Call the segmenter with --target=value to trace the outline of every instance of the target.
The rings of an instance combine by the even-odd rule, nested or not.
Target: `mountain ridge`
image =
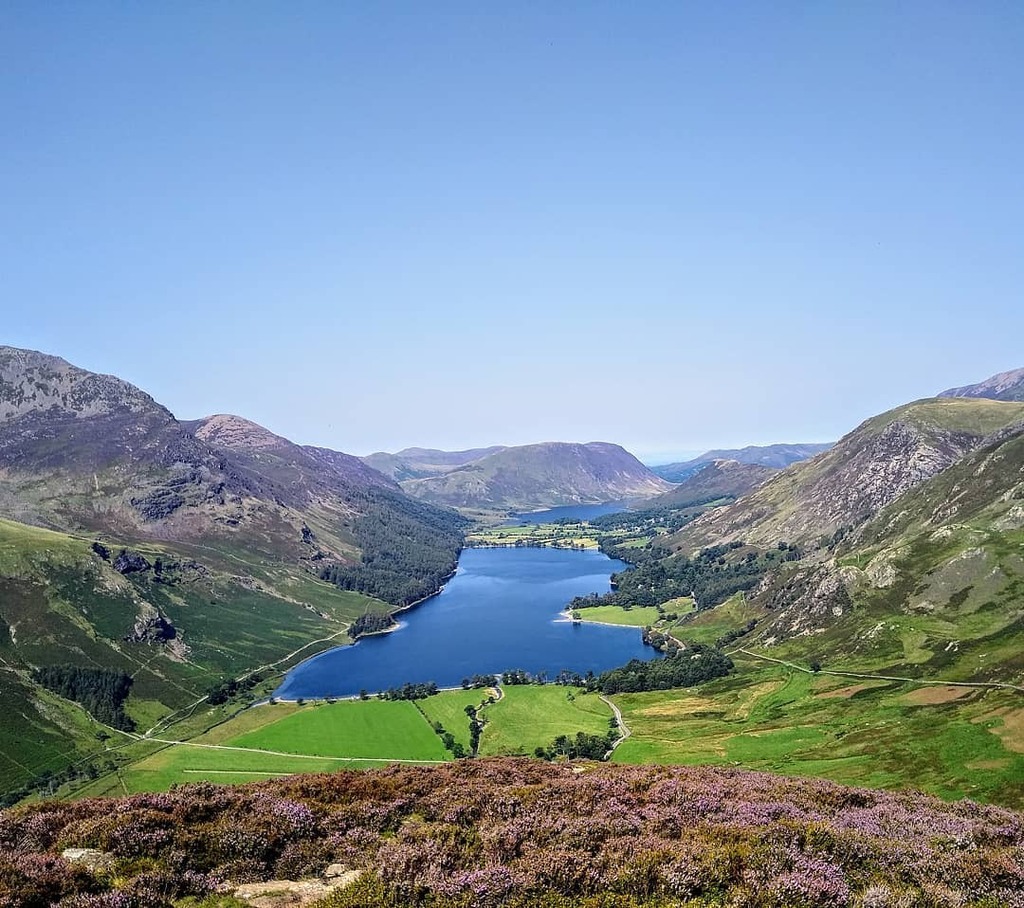
[[[606,442],[571,443],[567,442],[546,442],[506,448],[435,477],[410,480],[402,483],[403,489],[413,495],[435,503],[470,509],[524,510],[575,504],[601,503],[632,498],[648,498],[668,490],[672,487],[620,446]]]
[[[937,396],[942,398],[961,397],[969,397],[1018,402],[1024,400],[1024,367],[995,374],[980,382],[955,388],[951,388],[941,392]]]
[[[663,507],[684,508],[720,499],[737,499],[751,492],[776,474],[778,470],[770,467],[720,458],[703,464],[695,472],[673,489],[645,503],[644,507]]]
[[[692,550],[706,545],[739,540],[765,545],[780,541],[808,543],[858,525],[918,483],[944,470],[965,454],[982,445],[987,437],[1024,417],[1024,405],[976,399],[956,398],[919,400],[868,419],[825,452],[790,466],[739,502],[705,515],[680,531],[669,543],[675,548]]]
[[[762,446],[748,446],[737,449],[716,449],[708,451],[691,460],[653,466],[651,470],[669,481],[682,482],[698,470],[702,464],[720,460],[729,460],[741,463],[782,469],[795,462],[806,459],[828,450],[834,443],[782,443]]]

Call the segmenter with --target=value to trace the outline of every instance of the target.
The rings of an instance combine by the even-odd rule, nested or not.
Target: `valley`
[[[1021,253],[1024,3],[725,4],[11,3],[2,9],[3,105],[0,384],[0,908],[1024,908],[1024,258]]]
[[[0,526],[0,686],[10,709],[0,727],[0,780],[9,800],[125,796],[200,782],[223,786],[309,773],[366,772],[385,765],[434,767],[512,757],[555,762],[585,758],[623,765],[719,766],[1024,808],[1024,520],[1024,404],[961,395],[914,402],[871,419],[818,453],[801,446],[692,463],[679,483],[641,476],[593,486],[623,466],[615,445],[401,452],[398,484],[365,462],[324,448],[299,446],[238,416],[179,422],[166,413],[160,432],[176,433],[193,466],[115,441],[130,423],[122,411],[147,400],[106,378],[100,402],[72,412],[19,409],[0,428],[9,444],[3,494],[22,503]],[[86,475],[74,447],[84,428],[104,439],[87,464],[117,477],[117,487]],[[31,473],[21,452],[38,459],[42,437],[67,439]],[[47,364],[67,382],[92,388],[90,377]],[[220,471],[212,499],[205,457]],[[495,465],[516,462],[514,483]],[[770,460],[808,454],[780,469]],[[105,407],[122,414],[112,430]]]

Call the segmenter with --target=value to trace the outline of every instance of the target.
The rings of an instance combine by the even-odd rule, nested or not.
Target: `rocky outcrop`
[[[777,642],[782,639],[821,633],[852,609],[853,602],[843,572],[832,562],[823,564],[811,565],[767,576],[751,598],[771,613],[770,628],[765,634],[765,642]]]
[[[160,406],[147,394],[136,387],[114,376],[97,374],[77,367],[58,357],[34,351],[0,345],[0,423],[34,412],[52,415],[60,411],[79,419],[122,413],[143,413],[158,409],[169,417],[170,413]]]
[[[151,645],[167,643],[177,638],[177,629],[163,614],[158,611],[154,614],[140,615],[136,620],[131,633],[125,637],[126,642],[135,643],[143,643]]]
[[[122,549],[113,562],[114,569],[123,575],[150,570],[152,566],[148,560],[140,553],[132,550]]]

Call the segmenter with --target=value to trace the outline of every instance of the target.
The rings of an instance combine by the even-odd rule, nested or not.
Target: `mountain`
[[[142,390],[116,377],[92,373],[46,354],[3,346],[0,350],[0,668],[0,695],[9,709],[0,725],[0,791],[78,759],[97,748],[98,714],[69,704],[68,681],[107,690],[120,677],[130,691],[124,703],[103,706],[102,722],[148,723],[199,700],[208,688],[312,647],[327,648],[366,613],[381,615],[436,591],[453,569],[462,544],[463,518],[408,496],[392,481],[349,454],[294,443],[240,417],[224,414],[184,423]],[[56,696],[39,678],[48,678],[64,692]]]
[[[764,446],[750,446],[739,449],[718,449],[706,452],[698,457],[688,461],[655,466],[651,468],[656,474],[669,481],[682,482],[692,475],[704,464],[718,460],[729,460],[741,463],[781,469],[795,462],[807,459],[828,449],[833,445],[817,443],[813,444],[779,444]]]
[[[941,392],[938,396],[943,398],[960,397],[982,398],[1007,401],[1024,401],[1024,368],[999,373],[979,383],[951,389]]]
[[[463,508],[529,510],[578,503],[597,503],[634,498],[648,498],[668,490],[672,487],[618,445],[600,442],[585,443],[543,443],[503,449],[438,476],[402,482],[403,489],[412,495],[434,503]]]
[[[686,508],[715,501],[740,498],[752,491],[776,474],[778,470],[756,464],[743,463],[733,460],[714,460],[699,466],[696,472],[671,490],[645,503],[644,507],[661,507]]]
[[[994,433],[952,464],[903,492],[850,532],[807,550],[802,558],[768,574],[748,595],[747,617],[756,619],[757,628],[747,639],[750,644],[773,644],[792,653],[825,653],[848,664],[882,666],[891,673],[969,681],[1021,683],[1024,672],[1024,559],[1020,556],[1024,535],[1024,425],[1019,421]]]
[[[964,398],[918,400],[868,420],[826,452],[792,465],[738,502],[705,515],[670,538],[669,544],[677,550],[694,550],[702,546],[739,540],[765,546],[781,541],[810,544],[858,526],[912,488],[949,467],[966,454],[982,446],[988,437],[1024,418],[1024,404]]]
[[[146,526],[175,520],[175,512],[202,514],[211,521],[232,510],[237,503],[260,492],[258,482],[236,470],[208,446],[187,432],[168,410],[139,389],[115,377],[87,372],[51,355],[0,346],[0,514],[57,529],[105,529],[134,532]]]
[[[396,481],[428,477],[443,473],[486,456],[505,450],[505,446],[492,446],[459,451],[447,451],[410,447],[394,454],[380,452],[365,456],[361,459],[371,467]]]

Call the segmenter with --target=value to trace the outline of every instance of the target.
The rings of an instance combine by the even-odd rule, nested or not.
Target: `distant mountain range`
[[[498,445],[461,451],[447,451],[419,448],[407,448],[394,454],[379,452],[365,456],[362,460],[376,470],[398,482],[437,475],[492,454],[505,450],[505,446]]]
[[[979,383],[957,388],[949,389],[940,393],[938,397],[969,397],[1008,401],[1024,401],[1024,368],[999,373]]]
[[[645,503],[645,507],[663,507],[686,508],[714,502],[720,503],[739,498],[751,492],[777,473],[777,469],[757,464],[743,463],[733,460],[714,460],[697,466],[696,471],[673,489]]]
[[[778,469],[784,468],[795,462],[809,458],[829,449],[832,443],[816,444],[777,444],[765,446],[749,446],[739,449],[718,449],[709,451],[692,460],[655,466],[651,468],[656,474],[671,482],[682,482],[695,473],[705,464],[718,460],[733,461]]]
[[[630,499],[649,498],[669,490],[671,486],[619,445],[601,442],[582,444],[552,442],[499,449],[434,476],[403,481],[402,488],[409,494],[433,503],[468,509],[491,510],[527,510],[581,503],[588,504]]]

